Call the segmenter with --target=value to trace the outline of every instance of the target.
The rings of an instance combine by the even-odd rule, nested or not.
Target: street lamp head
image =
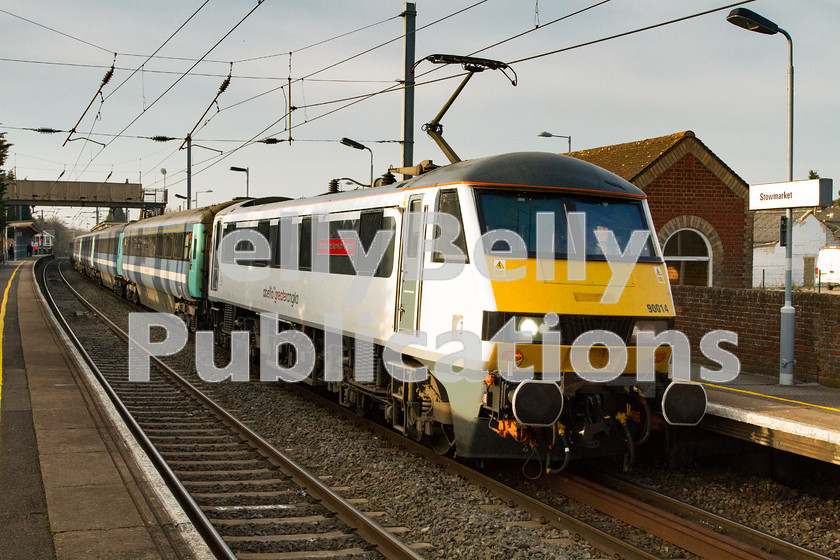
[[[249,171],[245,168],[233,166],[229,168],[232,171],[243,172],[247,172]]]
[[[340,140],[340,144],[356,149],[361,150],[368,149],[364,145],[351,139],[345,137]]]
[[[173,195],[177,198],[185,200],[187,199],[187,197],[183,195],[177,194]]]
[[[764,34],[772,35],[778,33],[779,29],[778,25],[771,21],[746,8],[736,8],[731,11],[726,18],[730,23],[748,30]]]
[[[555,136],[551,133],[547,131],[543,131],[537,134],[538,137],[552,137]]]

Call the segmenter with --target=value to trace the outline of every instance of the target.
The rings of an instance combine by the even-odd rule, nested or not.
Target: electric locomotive
[[[313,370],[303,381],[335,391],[341,403],[366,413],[377,410],[397,429],[418,439],[427,438],[437,450],[468,458],[547,456],[556,463],[572,457],[621,454],[648,432],[652,410],[659,412],[666,393],[685,410],[671,413],[671,423],[695,424],[705,410],[705,395],[699,385],[672,384],[668,377],[669,347],[638,346],[640,331],[659,333],[672,327],[674,314],[667,274],[643,191],[611,173],[580,160],[556,154],[516,153],[454,163],[395,184],[301,199],[262,203],[257,200],[230,206],[215,215],[208,281],[217,341],[227,341],[235,331],[249,331],[253,357],[262,352],[281,367],[293,368],[305,351],[314,353]],[[298,331],[313,343],[306,348],[287,343],[260,348],[266,324],[275,332]],[[607,250],[611,242],[625,256],[634,245],[634,262],[611,262]],[[572,352],[576,340],[584,350]]]

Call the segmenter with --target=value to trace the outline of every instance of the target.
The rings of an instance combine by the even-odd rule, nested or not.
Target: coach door
[[[401,245],[400,276],[400,290],[398,306],[398,331],[413,331],[417,330],[423,258],[422,245],[424,215],[422,209],[422,194],[411,196],[408,202],[403,221]]]

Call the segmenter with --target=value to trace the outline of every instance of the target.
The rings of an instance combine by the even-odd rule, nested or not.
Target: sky
[[[338,143],[346,136],[371,148],[376,177],[401,164],[403,18],[401,1],[200,0],[119,2],[104,0],[5,0],[0,6],[2,87],[0,91],[0,129],[12,145],[5,167],[25,179],[138,182],[148,189],[168,189],[171,209],[185,202],[173,196],[186,194],[186,150],[179,148],[192,131],[192,192],[201,206],[246,195],[246,174],[230,171],[230,166],[248,167],[250,196],[312,196],[326,191],[330,179],[346,177],[368,183],[371,154]],[[783,36],[753,33],[729,24],[724,18],[731,8],[614,39],[602,39],[726,6],[735,0],[417,0],[416,61],[437,53],[479,56],[509,63],[518,78],[516,87],[497,70],[476,74],[443,118],[444,136],[462,160],[519,151],[567,152],[568,139],[538,137],[543,130],[570,138],[573,151],[657,137],[690,130],[748,184],[787,181],[788,44]],[[832,27],[840,21],[840,1],[755,0],[742,5],[777,23],[793,37],[795,74],[794,179],[806,179],[810,169],[840,182],[840,34]],[[414,164],[427,159],[443,165],[447,159],[420,127],[433,119],[460,82],[461,68],[421,62],[416,68]],[[45,208],[45,213],[82,229],[95,225],[93,209]],[[70,130],[78,123],[75,133],[43,134],[30,129]],[[111,64],[116,66],[111,80],[98,91]],[[283,140],[273,145],[254,141],[268,138]],[[217,93],[230,73],[229,87]],[[156,136],[175,140],[154,142]]]

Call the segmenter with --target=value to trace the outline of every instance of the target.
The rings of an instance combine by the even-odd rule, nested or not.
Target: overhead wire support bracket
[[[215,103],[218,109],[217,101],[221,94],[225,92],[229,86],[231,81],[232,75],[233,62],[230,62],[229,74],[221,84],[215,96],[194,127],[187,135],[178,150],[182,150],[187,142],[187,138],[191,138],[201,124],[203,120]]]
[[[437,64],[461,64],[464,70],[468,72],[464,79],[433,120],[421,127],[437,144],[452,164],[462,161],[451,147],[443,138],[443,128],[440,121],[474,74],[488,69],[501,71],[509,80],[513,86],[517,86],[517,77],[515,71],[504,62],[488,59],[457,55],[433,54],[422,59],[413,66],[410,73],[424,60]],[[509,76],[505,71],[509,69],[513,75]]]
[[[114,59],[110,68],[105,74],[97,91],[92,98],[88,105],[79,118],[77,122],[69,131],[69,133],[62,146],[63,147],[69,142],[72,136],[98,96],[102,97],[102,103],[104,103],[104,96],[102,96],[102,90],[110,81],[115,71],[115,64],[118,53],[114,53]]]

